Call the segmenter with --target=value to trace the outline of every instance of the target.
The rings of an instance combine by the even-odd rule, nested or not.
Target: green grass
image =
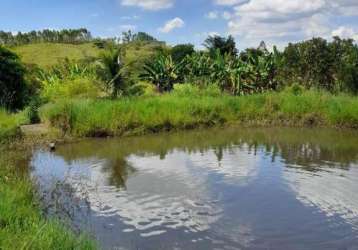
[[[71,231],[65,228],[59,221],[53,220],[46,220],[42,215],[38,200],[35,194],[33,185],[27,174],[23,169],[28,169],[28,158],[30,150],[23,150],[17,146],[15,151],[10,149],[11,142],[19,139],[20,132],[19,125],[27,122],[27,116],[25,111],[15,114],[10,114],[0,108],[0,208],[0,249],[81,249],[95,249],[94,243],[86,237],[74,235]],[[25,163],[26,167],[19,166]]]
[[[37,43],[33,44],[25,45],[12,48],[13,51],[19,55],[24,63],[31,64],[36,64],[43,68],[47,68],[53,66],[57,64],[59,60],[66,58],[77,60],[94,57],[98,56],[101,50],[97,48],[91,43],[81,44],[77,45],[69,44],[43,43]]]
[[[25,111],[15,114],[11,114],[0,108],[0,144],[14,138],[18,136],[20,132],[19,130],[19,126],[27,122],[26,112]]]
[[[160,96],[134,98],[115,100],[80,100],[62,101],[45,106],[41,111],[42,118],[53,126],[57,127],[76,136],[105,136],[109,135],[118,136],[129,134],[141,134],[158,131],[187,129],[202,126],[210,126],[227,123],[240,123],[244,125],[276,125],[346,127],[358,128],[358,98],[341,94],[336,96],[324,92],[312,91],[306,91],[299,95],[295,95],[289,91],[277,93],[268,93],[248,96],[236,97],[225,95],[220,96],[189,91],[184,89],[173,93]]]
[[[13,154],[6,150],[6,158],[4,154],[0,156],[0,245],[0,249],[33,249],[37,250],[50,249],[95,249],[95,244],[88,238],[84,236],[78,236],[67,229],[59,222],[55,220],[46,220],[41,213],[40,207],[36,196],[34,195],[32,182],[28,179],[26,174],[21,174],[20,169],[10,164],[9,155]],[[25,156],[16,154],[17,161],[20,162]]]

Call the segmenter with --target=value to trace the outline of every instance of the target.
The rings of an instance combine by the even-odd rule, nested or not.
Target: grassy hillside
[[[12,48],[13,51],[19,55],[24,63],[31,64],[36,64],[41,67],[50,67],[56,64],[58,60],[66,58],[73,59],[83,59],[89,57],[97,57],[101,50],[96,47],[91,43],[82,44],[78,45],[68,44],[44,43],[38,43],[36,44],[30,44]]]

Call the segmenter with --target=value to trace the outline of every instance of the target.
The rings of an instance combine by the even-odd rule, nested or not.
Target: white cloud
[[[215,19],[219,18],[219,13],[216,11],[212,11],[206,14],[207,19],[208,18],[211,19]]]
[[[121,4],[124,6],[134,6],[139,7],[143,9],[150,10],[156,10],[167,9],[173,7],[174,3],[175,0],[121,0]]]
[[[248,0],[215,0],[214,3],[218,5],[229,6],[231,6],[246,3],[244,2],[248,2]]]
[[[269,1],[263,0],[253,0],[239,7],[239,11],[250,12],[269,12],[287,14],[298,13],[313,12],[323,8],[325,5],[325,1],[323,0],[306,1],[302,0],[301,1],[285,0],[273,0]]]
[[[262,39],[273,44],[281,44],[289,42],[293,42],[319,36],[328,39],[334,34],[341,34],[342,37],[346,36],[358,38],[355,31],[358,29],[356,22],[349,23],[348,27],[354,25],[350,29],[345,26],[345,29],[337,27],[337,18],[354,15],[358,16],[358,0],[281,0],[248,0],[244,1],[226,0],[214,0],[216,4],[227,5],[230,11],[225,15],[220,16],[228,20],[228,33],[237,36],[240,47],[257,46]]]
[[[331,9],[335,10],[338,14],[348,16],[358,16],[358,1],[356,0],[327,0],[328,4],[329,4]]]
[[[119,26],[120,30],[126,31],[130,30],[132,31],[136,30],[137,26],[136,28],[136,25],[128,24],[124,24]]]
[[[163,33],[168,33],[172,31],[174,29],[183,27],[185,24],[185,23],[181,18],[177,17],[171,20],[167,21],[163,27],[159,28],[159,31]]]
[[[214,19],[212,20],[221,18],[227,20],[228,20],[232,17],[232,13],[231,13],[228,11],[218,12],[220,11],[211,11],[204,16],[209,19]]]
[[[338,36],[342,38],[351,38],[357,41],[358,41],[358,33],[354,31],[354,29],[350,27],[341,26],[331,32],[332,36]]]
[[[230,12],[226,11],[225,10],[222,14],[222,18],[226,20],[229,20],[232,16],[232,14]]]
[[[122,16],[121,19],[124,20],[136,20],[140,18],[140,16],[136,15],[132,15],[134,16]]]

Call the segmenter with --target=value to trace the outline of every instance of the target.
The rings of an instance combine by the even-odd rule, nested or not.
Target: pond
[[[333,249],[358,249],[358,133],[353,131],[338,131],[327,129],[249,128],[233,127],[115,139],[91,139],[61,146],[54,152],[37,150],[31,159],[32,173],[37,182],[44,201],[44,208],[48,214],[69,218],[73,226],[89,232],[97,239],[103,249],[278,249],[286,250]]]

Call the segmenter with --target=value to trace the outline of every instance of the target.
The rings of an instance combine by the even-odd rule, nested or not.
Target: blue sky
[[[334,35],[338,35],[342,37],[351,37],[358,40],[358,0],[201,0],[58,0],[54,1],[46,0],[2,0],[0,12],[0,30],[13,31],[27,31],[47,28],[54,29],[87,27],[96,36],[106,37],[119,36],[123,30],[145,31],[160,39],[172,44],[181,43],[192,43],[199,47],[205,38],[210,34],[226,35],[231,34],[236,37],[238,48],[255,47],[264,39],[269,46],[276,44],[281,47],[288,43],[310,38],[314,36],[320,36],[328,39]]]

